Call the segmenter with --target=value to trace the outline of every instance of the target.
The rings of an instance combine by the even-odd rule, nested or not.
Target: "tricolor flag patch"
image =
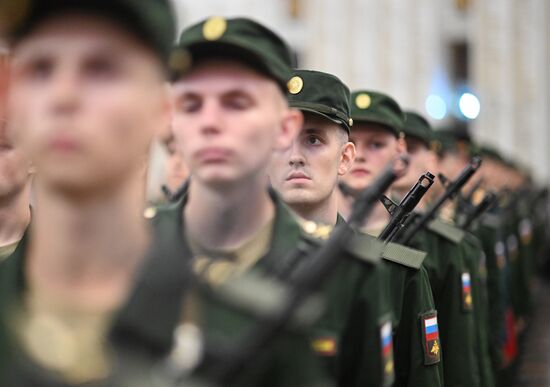
[[[472,296],[471,285],[471,277],[469,272],[465,272],[461,274],[462,292],[462,306],[464,311],[471,311],[473,308]]]
[[[385,321],[381,326],[380,330],[381,348],[382,372],[384,379],[384,386],[392,385],[395,379],[394,374],[393,342],[392,335],[392,321]]]
[[[422,332],[424,349],[424,363],[427,365],[435,364],[441,361],[441,351],[437,318],[437,312],[435,311],[424,313],[421,317]]]

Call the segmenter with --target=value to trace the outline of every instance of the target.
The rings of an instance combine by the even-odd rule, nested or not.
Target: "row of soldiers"
[[[498,387],[509,384],[533,305],[531,301],[534,274],[546,250],[547,191],[538,189],[524,172],[489,147],[479,146],[456,131],[435,131],[421,114],[405,110],[389,95],[368,89],[352,91],[336,76],[319,71],[295,69],[288,45],[272,30],[250,19],[213,17],[184,29],[174,46],[175,18],[168,0],[84,0],[10,1],[0,5],[0,31],[10,44],[9,63],[3,67],[1,95],[4,118],[0,140],[0,386],[400,386],[437,387],[441,386]],[[144,180],[149,144],[169,127],[171,152],[182,157],[191,177],[169,195],[167,204],[144,209]],[[32,176],[33,205],[29,208]]]

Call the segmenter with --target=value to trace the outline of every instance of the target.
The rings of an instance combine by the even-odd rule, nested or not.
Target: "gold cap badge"
[[[155,217],[157,213],[157,209],[154,207],[149,207],[144,210],[143,215],[146,219],[151,219]]]
[[[371,104],[371,98],[368,94],[364,93],[362,93],[356,96],[355,102],[356,106],[361,109],[367,109]]]
[[[349,118],[348,123],[350,127],[352,127],[354,122],[353,123],[353,119],[351,118]]]
[[[207,40],[213,41],[219,39],[225,32],[227,28],[227,22],[224,18],[216,16],[209,19],[204,23],[203,28],[203,37]]]
[[[303,88],[304,83],[302,79],[298,76],[294,76],[288,81],[287,86],[290,93],[294,95],[299,93]]]

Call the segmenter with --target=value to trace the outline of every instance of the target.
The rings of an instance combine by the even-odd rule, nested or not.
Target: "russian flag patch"
[[[391,385],[395,379],[394,370],[393,344],[392,333],[392,324],[391,320],[390,320],[383,323],[380,328],[381,351],[382,367],[382,372],[384,380],[383,386]]]
[[[431,311],[421,315],[421,325],[424,350],[424,363],[427,365],[435,364],[441,361],[441,350],[437,318],[437,311]]]
[[[471,276],[469,272],[465,272],[461,274],[462,302],[462,306],[464,311],[471,311],[473,308],[472,294],[471,285]]]

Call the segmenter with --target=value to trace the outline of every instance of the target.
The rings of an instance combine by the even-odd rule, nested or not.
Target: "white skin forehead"
[[[209,59],[203,61],[199,64],[183,77],[173,83],[173,89],[178,94],[201,91],[206,88],[211,91],[219,93],[229,90],[238,89],[258,92],[258,87],[271,92],[276,93],[282,97],[277,84],[272,80],[238,62],[219,59]]]

